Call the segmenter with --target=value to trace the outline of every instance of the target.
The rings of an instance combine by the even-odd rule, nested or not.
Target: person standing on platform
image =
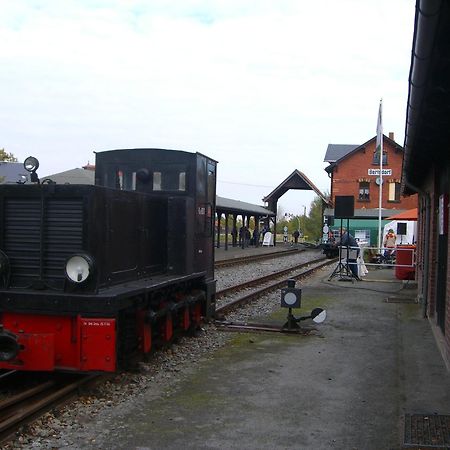
[[[286,226],[284,226],[283,231],[283,242],[286,243],[288,242],[288,227]]]
[[[245,232],[244,228],[246,227],[243,225],[242,225],[239,230],[239,247],[242,247],[243,245],[243,241]]]
[[[250,232],[246,226],[242,226],[240,230],[240,245],[242,249],[243,249],[249,246],[248,245],[250,238]]]
[[[260,246],[259,245],[259,233],[257,229],[255,228],[253,232],[253,245],[256,247]]]
[[[384,238],[383,245],[386,249],[384,253],[385,258],[389,258],[394,252],[395,247],[396,243],[396,234],[395,234],[393,229],[389,229],[387,234],[386,234]]]
[[[351,258],[349,256],[348,260],[348,266],[352,273],[354,277],[358,280],[360,280],[358,273],[357,259],[359,255],[360,250],[358,244],[356,240],[346,229],[347,228],[342,228],[342,233],[340,242],[341,252],[343,247],[349,247],[349,255],[351,250],[356,251],[356,256]],[[353,257],[355,252],[351,252]],[[342,255],[346,256],[346,252]]]
[[[260,244],[262,245],[264,241],[264,237],[267,231],[268,231],[268,228],[265,224],[260,233]]]
[[[232,245],[234,248],[237,244],[237,230],[234,226],[231,232],[232,240]]]
[[[251,235],[250,231],[246,226],[245,228],[245,232],[244,243],[245,247],[248,247],[251,239]]]

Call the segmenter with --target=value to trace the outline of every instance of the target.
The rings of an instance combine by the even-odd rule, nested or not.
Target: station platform
[[[319,325],[307,321],[301,322],[305,333],[290,335],[278,333],[234,333],[227,344],[186,372],[178,383],[167,391],[144,393],[141,398],[110,412],[108,417],[98,418],[89,426],[96,445],[91,447],[88,440],[79,448],[134,449],[138,450],[163,449],[295,449],[390,450],[406,448],[428,448],[410,445],[416,435],[422,433],[432,419],[450,414],[450,374],[437,347],[430,322],[423,318],[421,305],[415,301],[417,293],[414,284],[396,280],[393,269],[371,269],[362,281],[327,280],[334,267],[329,266],[302,283],[302,309],[293,311],[296,317],[307,315],[313,308],[320,307],[327,309],[327,320]],[[283,324],[288,311],[281,308],[270,315],[256,318],[258,322]],[[413,416],[421,418],[405,436],[404,425]]]
[[[276,246],[257,246],[259,247],[249,246],[244,248],[238,247],[234,247],[229,245],[226,251],[223,245],[219,248],[215,247],[215,260],[218,261],[248,256],[258,254],[267,254],[279,252],[289,251],[295,248],[304,249],[308,247],[300,243],[296,244],[284,243],[283,242],[279,243],[277,242]]]

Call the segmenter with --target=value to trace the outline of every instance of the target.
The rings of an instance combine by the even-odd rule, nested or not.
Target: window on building
[[[399,202],[400,200],[400,190],[401,186],[399,182],[389,182],[389,195],[388,200],[394,202]]]
[[[153,191],[186,191],[186,171],[180,171],[180,172],[176,169],[170,170],[166,169],[164,172],[160,171],[153,171]]]
[[[370,230],[355,230],[355,236],[354,236],[357,241],[359,245],[366,245],[370,243]]]
[[[185,191],[186,189],[186,172],[180,172],[179,175],[179,185],[178,190],[181,191]]]
[[[116,170],[116,181],[115,185],[116,189],[125,190],[136,190],[136,172],[131,172],[125,168],[124,170],[120,169]]]
[[[153,172],[153,191],[160,191],[161,189],[161,172]]]
[[[362,181],[360,182],[359,183],[359,193],[358,200],[363,201],[369,201],[370,199],[370,183],[366,181]]]
[[[375,165],[380,165],[380,155],[378,151],[375,151],[373,155],[373,159],[372,164]],[[383,151],[383,166],[387,165],[388,163],[387,152],[385,151]]]

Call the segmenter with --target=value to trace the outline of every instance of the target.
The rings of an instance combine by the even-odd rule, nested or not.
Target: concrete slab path
[[[385,302],[390,297],[414,295],[411,291],[404,290],[401,282],[394,279],[392,269],[370,271],[365,281],[351,283],[328,279],[328,268],[303,287],[303,313],[317,306],[327,307],[328,320],[309,336],[292,336],[277,334],[236,334],[231,344],[218,351],[211,360],[202,363],[192,376],[174,388],[170,394],[151,399],[144,396],[140,401],[117,414],[115,426],[97,440],[97,448],[120,449],[305,449],[385,450],[402,448],[403,439],[403,418],[405,413],[450,414],[450,376],[436,347],[428,321],[421,317],[421,307],[417,304]],[[282,321],[282,314],[268,319]]]

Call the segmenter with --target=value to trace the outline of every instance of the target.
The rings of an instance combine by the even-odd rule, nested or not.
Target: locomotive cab
[[[213,227],[215,205],[216,161],[198,153],[157,149],[109,150],[96,154],[96,186],[40,184],[36,174],[33,183],[0,186],[0,359],[0,369],[90,371],[114,371],[126,365],[130,356],[152,351],[155,341],[169,342],[177,330],[182,331],[198,325],[201,317],[213,315],[215,297]]]
[[[168,269],[181,272],[206,270],[208,279],[212,279],[214,275],[214,246],[213,242],[216,189],[216,168],[217,162],[199,153],[190,153],[182,151],[170,151],[159,149],[125,149],[101,152],[96,154],[96,162],[95,185],[123,190],[142,192],[154,197],[166,198],[168,202],[167,217],[152,217],[154,221],[167,220],[168,250]]]

